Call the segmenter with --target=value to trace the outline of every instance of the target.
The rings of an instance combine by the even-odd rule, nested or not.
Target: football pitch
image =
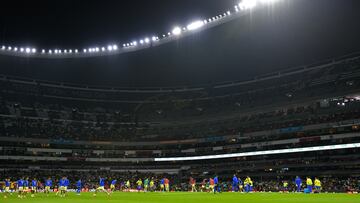
[[[93,193],[83,193],[79,196],[73,193],[69,193],[67,197],[59,197],[52,194],[48,197],[43,194],[37,194],[36,197],[32,198],[28,195],[25,199],[19,199],[15,193],[6,199],[1,197],[0,202],[19,203],[108,203],[106,202],[113,203],[117,202],[126,203],[228,203],[232,202],[237,203],[237,202],[254,203],[331,203],[360,203],[360,194],[296,194],[292,193],[288,194],[272,193],[254,193],[250,194],[232,193],[213,194],[207,193],[187,193],[183,192],[163,193],[130,193],[116,192],[110,196],[100,192],[96,197],[93,197]]]

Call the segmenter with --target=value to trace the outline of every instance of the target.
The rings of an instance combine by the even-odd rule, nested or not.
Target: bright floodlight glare
[[[149,43],[150,42],[149,38],[145,38],[145,43]]]
[[[31,52],[34,53],[36,53],[36,49],[34,48],[32,48]]]
[[[258,0],[261,2],[259,3],[268,4],[274,3],[279,0]]]
[[[99,48],[97,46],[95,49],[96,52],[99,52]]]
[[[102,47],[101,50],[104,51],[106,50],[105,47]]]
[[[30,53],[31,49],[30,51],[30,48],[26,48],[25,51],[26,53]]]
[[[187,29],[189,30],[193,30],[201,28],[204,24],[204,22],[202,21],[195,21],[191,23],[192,24],[187,25]]]
[[[49,50],[48,53],[51,54],[52,54],[52,50]]]
[[[157,39],[157,37],[153,36],[152,39],[152,41],[156,41]]]
[[[113,49],[113,47],[109,45],[108,48],[107,46],[108,51],[112,51]]]
[[[140,44],[143,44],[144,42],[144,40],[140,40]]]
[[[180,35],[182,31],[180,27],[175,27],[172,31],[173,34],[176,35]]]
[[[12,47],[10,46],[9,45],[8,50],[12,50]]]
[[[16,46],[14,49],[15,52],[19,50],[18,49]]]
[[[87,53],[87,49],[83,49],[83,52],[86,53]]]
[[[78,51],[79,50],[75,49],[75,53],[78,53]]]
[[[257,0],[242,0],[240,4],[239,2],[239,8],[242,10],[248,9],[252,9],[252,8],[256,7],[257,3]]]
[[[113,50],[117,50],[118,48],[118,46],[116,45],[114,45],[112,46]]]
[[[42,49],[42,53],[45,53],[45,51],[46,50]]]
[[[5,50],[6,47],[4,46],[3,45],[1,49],[4,50]]]
[[[134,41],[132,42],[134,46],[137,46],[137,41]]]

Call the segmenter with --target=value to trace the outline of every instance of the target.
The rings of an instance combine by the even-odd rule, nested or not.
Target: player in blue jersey
[[[82,182],[80,178],[76,183],[76,189],[77,187],[76,191],[77,195],[80,195],[82,187]]]
[[[110,188],[111,192],[113,193],[115,190],[117,181],[118,180],[114,179],[111,181]]]
[[[23,198],[24,196],[24,178],[22,178],[17,181],[18,196],[19,198]]]
[[[26,197],[27,194],[29,189],[29,178],[28,177],[24,180],[24,184],[23,197]]]
[[[68,181],[66,177],[62,177],[59,181],[59,186],[58,190],[56,194],[57,196],[60,192],[60,197],[65,197],[68,183]]]
[[[37,182],[36,178],[34,178],[31,183],[31,197],[35,197],[35,194],[37,190]]]
[[[164,184],[165,180],[163,177],[160,181],[160,191],[163,192],[165,191],[165,188]]]
[[[7,196],[10,195],[10,179],[6,179],[4,180],[5,184],[4,193],[4,198],[5,198],[9,197]]]
[[[296,192],[301,192],[302,181],[300,177],[298,176],[296,176],[295,181],[296,188]]]
[[[47,196],[49,195],[52,185],[52,181],[50,177],[46,180],[45,181],[45,188],[44,193],[48,195]]]
[[[214,195],[217,191],[219,194],[221,192],[220,183],[217,175],[215,175],[214,180]]]
[[[235,173],[233,176],[232,183],[232,190],[233,192],[237,192],[239,188],[239,182],[237,177]]]
[[[100,177],[99,178],[99,186],[100,187],[96,188],[94,195],[93,193],[93,196],[96,196],[99,191],[101,191],[107,193],[109,196],[110,194],[105,188],[105,179]]]

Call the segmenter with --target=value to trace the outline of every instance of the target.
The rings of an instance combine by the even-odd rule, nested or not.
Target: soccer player
[[[238,178],[239,192],[243,192],[243,183],[241,179],[242,178]]]
[[[63,177],[59,180],[59,185],[58,190],[56,194],[57,196],[60,192],[60,197],[65,197],[65,195],[67,187],[66,185],[67,185],[66,177],[65,176]]]
[[[214,180],[215,179],[211,178],[209,180],[209,192],[214,192],[215,193],[214,189],[215,191],[215,185]]]
[[[213,180],[214,180],[214,195],[216,192],[220,193],[221,192],[219,180],[217,175],[216,174]]]
[[[191,187],[191,192],[197,192],[196,185],[196,180],[194,178],[190,177],[189,183]]]
[[[284,194],[286,192],[288,192],[288,181],[284,180],[286,181],[283,181],[283,190]]]
[[[137,185],[137,191],[140,192],[141,191],[143,182],[142,181],[140,177],[136,183]]]
[[[23,198],[24,194],[24,190],[23,192],[24,188],[24,181],[25,183],[24,178],[22,178],[17,181],[18,195],[19,198]]]
[[[249,176],[249,192],[253,192],[253,182]]]
[[[31,186],[31,197],[35,197],[35,194],[37,190],[37,181],[35,177],[32,181]]]
[[[144,181],[144,192],[148,192],[149,186],[149,180],[147,177]]]
[[[151,192],[155,191],[155,184],[154,179],[153,177],[150,181],[150,191],[153,191]]]
[[[26,197],[27,193],[29,189],[29,178],[28,177],[24,180],[24,184],[23,197]]]
[[[307,189],[309,193],[312,193],[313,182],[310,177],[307,177],[306,181]]]
[[[160,181],[160,191],[163,192],[164,192],[164,183],[165,179],[163,177]]]
[[[300,177],[298,176],[296,176],[295,181],[296,188],[296,192],[301,192],[302,181]]]
[[[48,195],[47,196],[49,195],[51,187],[52,187],[52,181],[50,177],[48,177],[48,178],[45,182],[45,188],[44,193]]]
[[[80,178],[76,183],[76,187],[77,187],[76,191],[77,195],[80,195],[81,193],[82,186],[82,182]]]
[[[128,179],[125,185],[126,190],[129,191],[130,191],[130,189],[131,185],[129,180]]]
[[[321,182],[316,176],[314,182],[316,192],[319,193],[321,192]]]
[[[115,188],[117,181],[116,179],[113,179],[110,185],[110,191],[113,193],[114,192],[116,187]]]
[[[5,179],[5,187],[4,194],[4,198],[7,198],[10,193],[10,179]]]
[[[164,181],[165,188],[166,192],[169,192],[170,190],[169,179],[165,178]]]
[[[109,196],[110,194],[109,192],[105,190],[105,179],[100,177],[99,178],[99,186],[95,191],[94,195],[92,196],[96,196],[97,194],[97,192],[101,191],[107,193]]]
[[[238,186],[239,182],[238,179],[236,175],[236,174],[233,175],[232,184],[232,192],[237,192],[239,188],[239,184]]]

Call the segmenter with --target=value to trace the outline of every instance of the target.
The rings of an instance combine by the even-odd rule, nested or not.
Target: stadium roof
[[[294,66],[304,65],[353,52],[359,51],[360,43],[359,35],[360,31],[357,19],[360,18],[358,1],[352,1],[320,0],[316,1],[304,0],[300,1],[286,0],[271,7],[257,10],[237,19],[204,31],[154,48],[121,55],[99,57],[83,59],[58,59],[54,60],[0,56],[1,74],[24,76],[38,79],[82,83],[108,85],[144,86],[183,85],[210,83],[233,80],[245,80],[255,76]],[[99,34],[104,27],[98,25],[103,21],[94,21],[96,37],[92,37],[92,32],[87,32],[86,24],[93,24],[85,21],[81,29],[75,29],[78,24],[76,17],[73,23],[69,16],[59,20],[59,24],[63,23],[67,29],[57,29],[58,34],[52,35],[54,28],[47,21],[46,28],[37,30],[44,22],[35,23],[33,31],[28,25],[23,28],[27,32],[20,32],[23,24],[19,24],[19,16],[2,13],[0,28],[2,29],[1,42],[12,42],[16,44],[28,43],[33,40],[35,45],[41,45],[46,47],[64,43],[64,48],[70,43],[78,46],[102,39],[129,39],[141,32],[150,33],[179,24],[186,25],[190,21],[197,18],[189,12],[194,12],[201,7],[208,8],[209,12],[197,12],[205,16],[210,16],[234,4],[234,1],[209,1],[183,6],[190,2],[174,3],[179,6],[179,12],[172,12],[160,20],[154,14],[153,25],[154,29],[150,29],[148,18],[149,13],[162,13],[166,10],[165,5],[169,6],[173,11],[178,10],[167,3],[163,6],[150,6],[145,3],[144,7],[155,12],[146,11],[142,15],[143,7],[136,15],[136,30],[128,24],[123,25],[130,28],[121,37],[119,29],[115,29],[114,34],[105,33]],[[25,17],[39,19],[39,12],[27,13],[23,18],[25,24],[29,21]],[[101,12],[96,17],[100,19],[108,19],[108,16]],[[74,27],[74,36],[68,32],[69,27]],[[92,21],[95,17],[80,12]],[[54,15],[46,13],[50,19],[60,14]],[[171,26],[164,26],[164,21],[171,23]],[[129,17],[135,14],[127,11]],[[41,34],[44,29],[51,30]],[[60,10],[66,5],[59,5]],[[106,3],[102,6],[112,7]],[[186,12],[186,8],[193,8]],[[71,13],[70,16],[79,16]],[[111,22],[116,24],[117,19]],[[219,2],[225,5],[219,6]],[[134,11],[134,7],[128,10]],[[82,28],[84,32],[79,33]]]

